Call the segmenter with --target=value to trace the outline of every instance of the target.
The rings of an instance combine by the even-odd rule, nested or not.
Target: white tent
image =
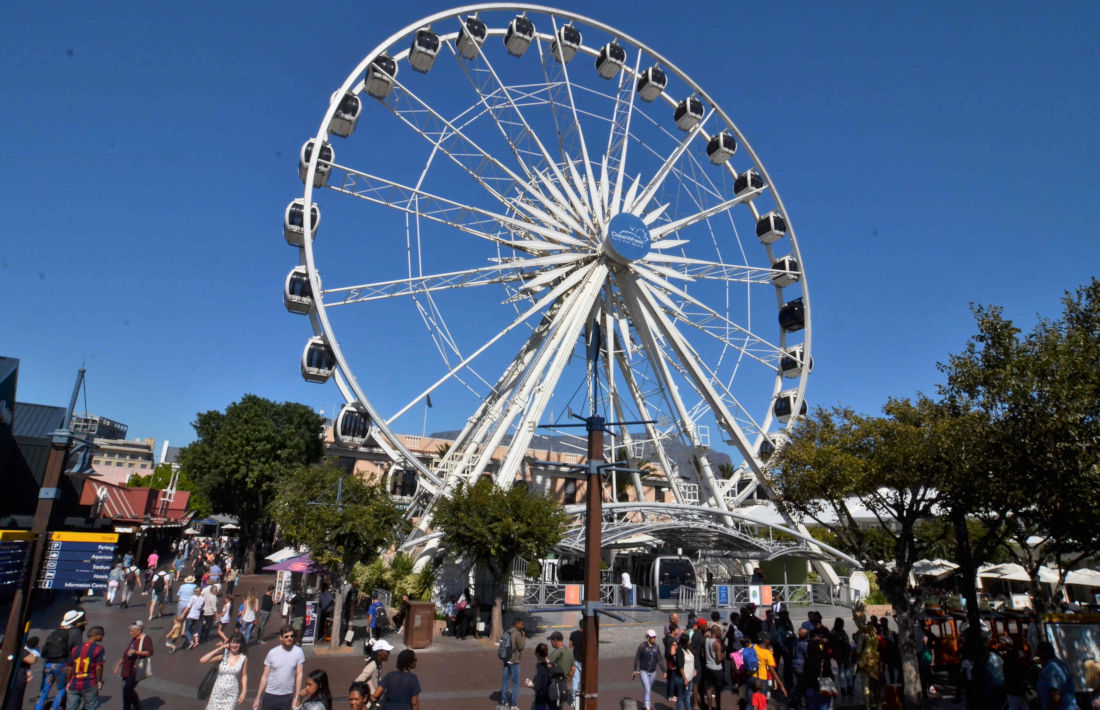
[[[1066,584],[1100,587],[1100,571],[1084,568],[1068,572],[1066,579]]]
[[[285,547],[268,555],[264,559],[269,561],[273,564],[298,556],[300,554],[296,548],[292,547]]]
[[[912,574],[917,577],[931,577],[938,578],[944,576],[957,569],[958,565],[947,560],[939,559],[930,560],[922,559],[914,563],[912,570]]]
[[[1014,563],[1004,563],[997,565],[993,565],[979,569],[978,574],[979,578],[1002,579],[1012,581],[1027,582],[1031,580],[1028,573],[1021,565]],[[1058,573],[1042,565],[1039,571],[1039,582],[1049,584],[1056,584],[1058,580]]]

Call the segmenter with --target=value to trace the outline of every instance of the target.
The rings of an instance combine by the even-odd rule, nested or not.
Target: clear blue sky
[[[448,5],[424,2],[270,2],[258,3],[6,3],[0,14],[8,30],[0,54],[0,205],[4,205],[0,241],[0,354],[21,358],[20,401],[66,405],[77,368],[86,362],[88,410],[128,423],[131,435],[187,443],[195,412],[223,408],[246,392],[328,408],[340,397],[333,385],[309,385],[298,376],[298,358],[309,327],[282,308],[281,284],[295,257],[281,237],[282,210],[302,189],[296,173],[297,148],[318,126],[330,95],[363,55],[397,28]],[[1099,273],[1100,164],[1100,3],[999,3],[561,3],[646,41],[692,76],[731,114],[771,172],[797,227],[814,307],[815,372],[807,389],[810,405],[843,403],[876,412],[886,398],[931,390],[938,379],[935,363],[961,348],[973,329],[969,303],[999,304],[1026,326],[1037,313],[1055,316],[1062,293]],[[437,406],[428,429],[457,428],[460,414]],[[402,335],[381,326],[379,344]]]

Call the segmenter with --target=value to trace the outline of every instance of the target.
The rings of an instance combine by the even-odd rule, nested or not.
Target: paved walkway
[[[493,646],[486,641],[445,636],[436,640],[430,648],[418,650],[417,672],[424,692],[420,695],[421,708],[451,710],[494,710],[499,696],[501,667]],[[140,683],[138,690],[144,710],[200,710],[206,704],[196,699],[195,689],[209,666],[200,666],[197,659],[214,646],[211,640],[194,650],[169,654],[162,640],[172,621],[168,615],[147,624],[146,630],[155,641],[154,677]],[[600,657],[600,708],[627,708],[626,699],[641,701],[641,683],[630,680],[633,655],[647,628],[659,629],[667,620],[667,614],[641,609],[626,613],[626,620],[622,623],[607,619],[601,624]],[[127,627],[132,620],[148,618],[147,598],[138,596],[136,604],[127,609],[105,607],[101,597],[85,598],[83,605],[87,612],[89,625],[103,625],[106,631],[107,672],[114,666],[128,642]],[[328,674],[336,700],[334,710],[346,708],[346,688],[363,667],[361,640],[356,641],[355,649],[346,648],[334,653],[325,647],[306,646],[306,671],[322,667]],[[524,617],[529,639],[522,666],[522,678],[533,676],[534,644],[545,640],[552,630],[561,630],[566,636],[579,622],[578,612],[556,612]],[[251,708],[265,653],[276,643],[275,635],[283,620],[276,613],[269,622],[265,642],[249,649],[249,694],[244,707]],[[72,605],[71,599],[60,600],[32,620],[33,632],[43,639]],[[115,675],[105,681],[102,708],[121,708],[121,683]],[[244,594],[250,587],[261,591],[271,579],[267,576],[243,577],[236,590]],[[829,624],[834,617],[851,618],[847,610],[818,607]],[[654,706],[655,710],[674,710],[674,704],[655,691]],[[39,670],[28,692],[25,708],[34,708],[33,697],[37,694]],[[529,708],[534,698],[530,690],[520,688],[520,707]],[[728,692],[722,697],[726,708],[737,708],[735,697]],[[806,617],[803,609],[792,610],[796,626]],[[405,647],[393,633],[386,637],[400,650]],[[773,699],[771,708],[786,708],[785,704]],[[383,671],[393,668],[394,655]],[[663,692],[663,681],[656,684]]]

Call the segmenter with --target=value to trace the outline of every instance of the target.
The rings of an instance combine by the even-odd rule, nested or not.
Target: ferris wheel
[[[665,472],[674,502],[732,510],[752,496],[785,433],[805,410],[804,391],[812,365],[809,295],[793,226],[770,175],[729,115],[695,82],[661,53],[610,26],[571,12],[531,5],[492,3],[462,7],[431,15],[400,29],[367,54],[333,93],[316,134],[301,146],[299,172],[305,190],[284,211],[284,236],[299,251],[299,262],[285,278],[286,308],[309,317],[313,330],[302,351],[301,374],[314,383],[334,379],[346,402],[335,422],[335,437],[345,445],[380,447],[395,471],[414,472],[419,485],[410,514],[422,516],[449,485],[486,474],[508,486],[532,463],[532,448],[584,451],[584,441],[563,424],[594,409],[611,421],[647,421],[646,426],[609,431],[607,459],[624,452]],[[423,430],[430,413],[433,429],[451,429],[452,446],[429,464],[410,451],[408,435]],[[678,468],[673,450],[692,452],[695,471]],[[719,449],[731,457],[721,468],[699,453]]]

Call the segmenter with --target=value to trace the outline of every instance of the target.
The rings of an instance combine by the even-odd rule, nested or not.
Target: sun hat
[[[191,584],[196,583],[196,579],[193,575],[189,575],[183,579],[184,583]]]
[[[393,651],[394,647],[391,643],[383,639],[378,639],[373,643],[372,648],[375,651]]]
[[[60,624],[61,628],[66,629],[70,628],[84,618],[85,614],[82,610],[71,610],[65,614]]]

